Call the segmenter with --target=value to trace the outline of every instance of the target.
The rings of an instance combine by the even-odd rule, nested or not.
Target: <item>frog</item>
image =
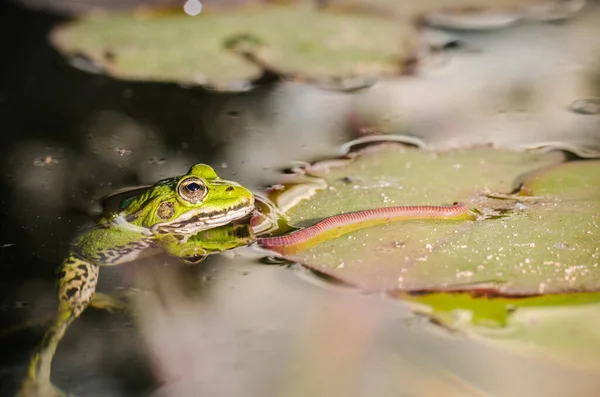
[[[220,178],[212,167],[204,164],[196,164],[184,175],[163,179],[136,195],[124,199],[118,208],[105,212],[89,227],[80,233],[73,241],[68,253],[58,270],[58,310],[42,341],[31,358],[27,375],[19,393],[19,397],[62,396],[66,394],[52,384],[50,378],[53,357],[60,342],[70,326],[92,302],[95,294],[100,269],[105,266],[115,266],[162,252],[177,258],[186,263],[199,263],[209,255],[251,243],[254,238],[252,228],[242,221],[255,210],[255,196],[250,190],[236,182]]]

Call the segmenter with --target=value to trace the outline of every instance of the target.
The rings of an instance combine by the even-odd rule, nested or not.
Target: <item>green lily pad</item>
[[[368,291],[388,290],[391,297],[402,299],[440,325],[505,351],[590,371],[600,371],[600,335],[597,322],[600,299],[600,160],[563,162],[558,152],[516,151],[481,148],[436,153],[390,145],[382,145],[359,152],[347,160],[316,164],[307,168],[301,179],[310,181],[311,188],[302,190],[299,184],[272,194],[273,199],[284,205],[290,225],[305,226],[332,214],[388,205],[441,204],[462,201],[480,216],[475,220],[446,220],[398,221],[360,229],[315,245],[306,244],[288,252],[283,248],[280,255]]]
[[[596,292],[563,294],[555,294],[517,298],[479,295],[475,296],[471,292],[414,294],[401,293],[393,293],[394,296],[415,303],[415,310],[432,317],[436,322],[456,332],[460,332],[482,342],[507,351],[546,361],[550,361],[589,371],[600,371],[600,361],[597,356],[600,351],[600,318],[598,314],[600,307],[600,294]]]
[[[230,87],[258,79],[266,69],[293,79],[331,79],[370,76],[392,75],[400,72],[402,61],[413,48],[412,30],[405,25],[377,16],[321,10],[304,1],[293,5],[256,5],[203,13],[194,17],[181,13],[114,14],[92,15],[56,28],[51,35],[51,42],[64,54],[70,56],[85,56],[113,77],[131,80],[164,81],[195,85],[206,85],[218,87]]]
[[[345,161],[319,163],[307,169],[307,175],[319,181],[320,190],[309,200],[289,200],[284,193],[278,192],[275,198],[277,204],[283,201],[298,202],[295,206],[285,209],[292,225],[302,226],[304,221],[310,221],[340,213],[378,207],[398,205],[437,205],[450,204],[456,201],[467,202],[480,200],[483,194],[494,192],[510,192],[519,186],[519,176],[562,161],[564,156],[559,152],[541,153],[534,151],[512,151],[483,147],[441,152],[414,149],[391,143],[369,147]],[[304,176],[302,182],[307,183]],[[317,186],[316,181],[311,184]]]
[[[596,304],[600,304],[600,295],[596,292],[587,292],[571,294],[552,294],[533,296],[498,296],[497,291],[481,289],[477,290],[459,291],[453,292],[411,293],[396,291],[389,293],[393,297],[401,298],[406,301],[426,306],[416,310],[421,312],[430,315],[440,323],[452,329],[461,328],[465,323],[470,326],[490,328],[504,328],[510,325],[511,315],[516,309],[522,310],[528,308],[552,308]],[[460,319],[460,312],[469,311],[469,318],[466,322]]]
[[[495,2],[487,0],[457,0],[450,3],[437,0],[422,2],[395,2],[384,0],[375,2],[351,1],[334,1],[319,5],[314,1],[293,0],[276,2],[245,1],[240,7],[209,4],[195,17],[178,10],[167,11],[147,9],[131,13],[109,13],[91,14],[54,29],[50,36],[51,43],[63,54],[74,59],[73,64],[87,70],[101,71],[119,79],[170,82],[191,85],[200,85],[223,90],[244,90],[251,87],[251,83],[267,76],[277,76],[293,80],[306,81],[330,88],[361,88],[373,84],[378,77],[398,75],[412,69],[417,55],[423,53],[417,20],[419,16],[449,7],[453,10],[478,10],[484,13],[484,21],[475,21],[476,26],[489,24],[489,8],[510,8],[521,2],[510,0]],[[493,16],[491,24],[498,24]],[[89,61],[81,63],[81,57]],[[526,3],[539,4],[534,0]]]
[[[575,161],[544,169],[538,171],[529,176],[524,182],[521,191],[534,195],[551,196],[574,199],[582,199],[588,201],[597,201],[600,197],[600,177],[598,161]]]
[[[396,221],[357,230],[315,245],[281,248],[279,253],[289,260],[295,261],[368,291],[396,290],[409,291],[446,291],[463,287],[493,284],[498,293],[506,295],[532,295],[546,293],[600,290],[600,195],[597,190],[600,161],[561,163],[562,157],[558,152],[547,153],[501,150],[488,147],[442,152],[433,152],[406,148],[396,145],[383,145],[363,151],[335,167],[311,166],[303,178],[310,176],[321,181],[322,189],[310,189],[307,197],[291,200],[284,189],[273,196],[273,200],[295,204],[285,209],[290,226],[308,226],[325,217],[364,209],[398,205],[442,205],[461,201],[479,215],[478,220],[450,220],[440,219]],[[522,194],[511,194],[523,183]]]

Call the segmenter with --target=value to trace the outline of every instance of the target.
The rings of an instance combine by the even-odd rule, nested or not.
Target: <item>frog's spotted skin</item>
[[[81,259],[72,254],[67,257],[63,263],[63,267],[59,274],[59,298],[60,302],[66,302],[72,307],[77,307],[79,302],[89,303],[95,291],[95,286],[97,282],[99,271],[99,266],[87,261]]]
[[[70,253],[63,262],[58,277],[59,309],[53,324],[47,331],[41,344],[32,359],[20,396],[55,396],[63,394],[50,383],[51,362],[58,344],[71,324],[88,306],[95,292],[100,267],[116,265],[154,254],[162,250],[187,262],[197,263],[209,254],[244,245],[254,238],[248,225],[229,225],[232,221],[243,218],[254,209],[254,197],[250,191],[237,183],[219,178],[211,167],[200,164],[192,167],[185,176],[163,179],[137,196],[124,200],[119,212],[110,212],[100,217],[94,226],[75,239]]]

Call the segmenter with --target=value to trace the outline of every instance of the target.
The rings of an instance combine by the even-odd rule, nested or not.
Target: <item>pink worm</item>
[[[400,206],[372,209],[337,215],[324,219],[309,227],[295,231],[287,235],[271,237],[264,237],[259,239],[258,244],[265,248],[270,248],[288,246],[302,243],[330,230],[341,227],[374,220],[385,220],[389,221],[394,218],[441,218],[452,217],[464,214],[468,212],[468,208],[462,203],[455,203],[451,206]]]

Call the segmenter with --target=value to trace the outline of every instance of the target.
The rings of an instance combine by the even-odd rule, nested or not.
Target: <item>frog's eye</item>
[[[178,188],[178,192],[182,199],[194,204],[201,202],[207,194],[207,189],[204,181],[199,178],[195,177],[189,177],[180,183]]]

